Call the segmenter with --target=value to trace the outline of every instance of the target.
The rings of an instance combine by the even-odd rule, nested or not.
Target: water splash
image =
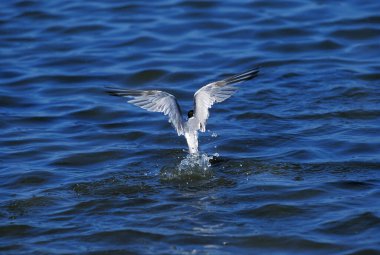
[[[186,171],[190,170],[199,169],[206,171],[211,165],[210,161],[212,158],[212,156],[208,156],[207,154],[188,154],[180,163],[177,167],[179,171]]]
[[[164,180],[177,180],[184,181],[188,183],[198,180],[207,179],[213,176],[210,161],[219,155],[215,155],[209,156],[204,153],[202,154],[190,154],[186,155],[186,157],[182,159],[180,163],[174,166],[166,166],[161,169],[161,178]]]
[[[211,133],[211,137],[216,138],[214,137],[218,137],[218,134],[215,132],[210,130],[206,130],[210,133]]]

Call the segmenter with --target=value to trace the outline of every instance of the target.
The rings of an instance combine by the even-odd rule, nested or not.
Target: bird
[[[234,86],[235,84],[255,78],[259,72],[259,68],[254,68],[245,72],[233,75],[224,79],[206,84],[195,92],[193,102],[193,109],[187,112],[187,121],[183,120],[182,111],[175,96],[167,92],[158,90],[133,90],[111,87],[106,87],[106,92],[114,96],[124,97],[129,99],[128,103],[132,104],[151,112],[160,112],[168,116],[170,122],[179,136],[183,135],[186,139],[190,155],[195,155],[199,154],[198,141],[198,131],[205,132],[207,121],[210,115],[209,110],[214,104],[222,102],[229,98],[237,91],[238,87]]]

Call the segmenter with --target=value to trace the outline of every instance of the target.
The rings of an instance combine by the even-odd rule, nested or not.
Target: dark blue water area
[[[362,254],[380,254],[380,2],[375,0],[321,1],[290,0],[282,1],[228,1],[198,0],[126,1],[9,0],[0,4],[0,254]],[[187,156],[186,140],[177,135],[164,115],[149,112],[127,103],[125,98],[113,97],[104,92],[106,86],[134,89],[152,89],[168,91],[177,97],[184,113],[192,108],[194,91],[206,84],[260,66],[258,78],[238,84],[239,90],[234,96],[211,109],[206,132],[199,135],[202,154],[215,157],[207,169],[194,167],[180,168]]]

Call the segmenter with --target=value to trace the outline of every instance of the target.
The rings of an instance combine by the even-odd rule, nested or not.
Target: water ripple
[[[374,254],[380,253],[377,235],[379,231],[379,131],[379,42],[380,4],[376,1],[335,1],[331,2],[295,0],[280,1],[212,1],[170,0],[145,2],[137,1],[43,1],[15,0],[2,2],[0,10],[0,126],[2,131],[0,135],[0,252],[6,254],[231,254],[239,252],[245,254]],[[211,109],[206,132],[200,135],[200,148],[203,156],[211,158],[211,165],[204,168],[188,163],[185,138],[178,137],[165,116],[146,112],[104,92],[106,85],[131,89],[154,89],[168,91],[177,97],[184,113],[192,108],[194,92],[205,84],[251,68],[256,65],[261,67],[258,78],[240,85],[236,95]]]

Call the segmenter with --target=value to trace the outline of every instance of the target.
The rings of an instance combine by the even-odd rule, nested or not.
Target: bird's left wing
[[[124,97],[132,99],[127,102],[135,105],[152,112],[161,112],[169,116],[169,121],[173,126],[179,135],[184,135],[184,127],[181,110],[175,97],[171,94],[163,91],[153,90],[129,90],[107,87],[107,92],[112,95]]]
[[[198,127],[196,127],[204,133],[206,129],[206,123],[209,116],[209,108],[211,108],[214,103],[222,102],[230,97],[234,94],[237,89],[233,84],[243,81],[251,79],[257,76],[259,70],[256,68],[246,72],[229,77],[223,80],[218,81],[210,83],[204,86],[197,91],[194,95],[194,116],[198,122]]]

